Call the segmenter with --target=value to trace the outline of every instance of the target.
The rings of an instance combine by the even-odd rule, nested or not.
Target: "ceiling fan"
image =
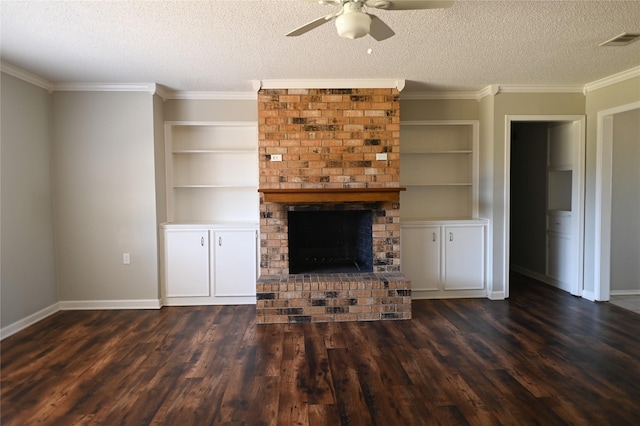
[[[322,4],[340,6],[340,11],[319,18],[304,25],[290,32],[285,36],[299,36],[328,22],[335,19],[338,35],[345,38],[354,39],[362,37],[368,34],[378,41],[386,40],[396,34],[389,26],[376,16],[364,11],[368,8],[391,10],[407,10],[428,9],[447,8],[453,5],[455,1],[408,0],[308,0]]]

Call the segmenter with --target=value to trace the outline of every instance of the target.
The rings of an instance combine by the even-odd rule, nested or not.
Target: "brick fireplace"
[[[257,323],[308,322],[395,319],[411,319],[410,283],[400,272],[399,173],[399,95],[397,89],[262,89],[258,93],[259,133],[261,276],[257,283]],[[320,226],[328,226],[320,218],[325,212],[332,215],[330,222],[351,212],[362,212],[370,218],[370,263],[365,270],[329,267],[328,272],[314,272],[290,273],[289,261],[302,255],[298,252],[289,256],[289,215],[310,213],[304,220],[320,220]],[[272,161],[272,155],[281,156],[281,161]],[[382,160],[377,154],[387,155]]]

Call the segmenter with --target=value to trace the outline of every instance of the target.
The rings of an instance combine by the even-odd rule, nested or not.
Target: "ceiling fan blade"
[[[420,0],[366,0],[366,6],[387,10],[407,10],[430,9],[447,8],[452,6],[456,1],[442,1]]]
[[[387,39],[395,35],[395,32],[383,21],[378,17],[374,15],[369,14],[371,21],[369,35],[378,41],[382,41]]]
[[[297,36],[301,35],[326,23],[336,18],[338,14],[331,14],[319,18],[306,24],[305,24],[286,34],[286,36]]]

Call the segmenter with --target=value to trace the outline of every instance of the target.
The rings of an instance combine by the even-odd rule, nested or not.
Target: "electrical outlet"
[[[386,161],[387,159],[387,153],[376,153],[376,160],[379,161]]]
[[[127,265],[131,263],[130,257],[130,253],[123,253],[123,264]]]
[[[275,162],[281,162],[282,160],[282,155],[280,154],[271,154],[270,157],[270,161]]]

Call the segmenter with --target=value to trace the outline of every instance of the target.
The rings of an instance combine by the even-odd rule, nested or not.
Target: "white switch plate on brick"
[[[379,161],[383,161],[387,160],[387,153],[376,153],[376,160]]]
[[[281,162],[282,160],[282,155],[280,154],[271,154],[270,159],[270,161],[275,162]]]

